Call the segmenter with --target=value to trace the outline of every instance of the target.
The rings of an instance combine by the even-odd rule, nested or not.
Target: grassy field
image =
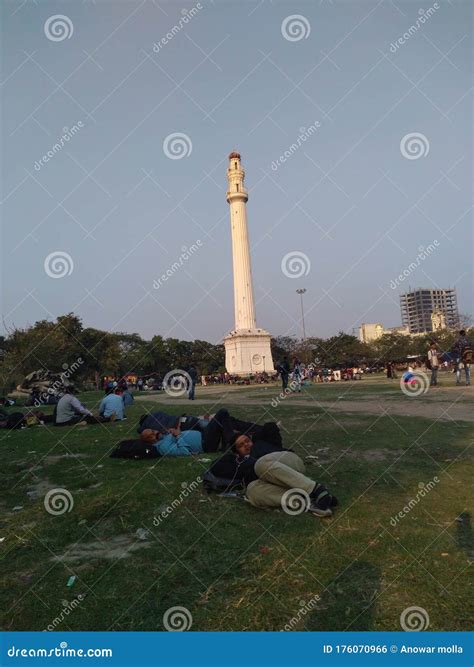
[[[41,630],[53,625],[62,630],[163,630],[163,614],[171,607],[185,607],[192,617],[192,630],[279,630],[296,618],[291,627],[297,630],[400,630],[400,615],[408,606],[422,607],[429,615],[429,630],[468,630],[473,616],[472,564],[474,541],[470,520],[473,471],[471,450],[473,426],[469,421],[344,412],[344,400],[372,401],[381,396],[393,401],[444,402],[446,409],[450,399],[433,391],[416,398],[403,397],[397,383],[367,378],[360,382],[315,386],[297,396],[290,396],[273,408],[270,401],[278,395],[279,387],[198,388],[196,405],[184,399],[150,395],[127,410],[127,422],[56,429],[48,425],[15,432],[2,431],[2,561],[1,588],[2,628],[6,630]],[[321,520],[307,514],[291,517],[279,510],[256,510],[241,500],[207,495],[194,481],[207,468],[209,455],[186,459],[147,461],[113,460],[108,456],[114,444],[135,433],[139,415],[161,408],[174,414],[213,412],[222,405],[240,417],[261,422],[279,418],[283,424],[285,444],[306,459],[308,474],[329,486],[341,503],[333,519]],[[45,493],[54,488],[66,489],[73,498],[72,510],[54,517],[44,509]],[[175,500],[176,507],[157,527],[152,521]],[[92,392],[80,398],[90,407],[96,406],[101,394]],[[340,402],[330,413],[321,402]],[[452,397],[472,402],[472,395]],[[393,519],[405,508],[410,510],[401,518]],[[76,577],[73,587],[66,586],[71,576]],[[419,495],[428,483],[432,490]]]

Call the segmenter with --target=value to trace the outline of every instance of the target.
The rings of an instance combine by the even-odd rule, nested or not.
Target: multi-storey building
[[[420,288],[406,293],[400,294],[400,302],[402,322],[403,326],[407,327],[410,333],[421,333],[433,331],[433,313],[444,315],[445,327],[454,328],[459,325],[459,316],[456,291],[455,289],[424,289]]]

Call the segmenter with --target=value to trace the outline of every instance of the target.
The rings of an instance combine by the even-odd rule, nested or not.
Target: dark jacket
[[[138,432],[141,433],[146,429],[156,430],[161,433],[167,433],[170,428],[177,428],[179,417],[162,412],[155,412],[150,414],[144,415],[140,418]]]
[[[267,454],[278,451],[290,451],[263,441],[255,441],[250,455],[242,459],[233,449],[229,450],[221,457],[212,464],[209,470],[217,477],[235,481],[242,481],[247,485],[258,478],[254,469],[255,464],[258,459]]]
[[[242,458],[232,450],[230,450],[213,463],[209,469],[216,477],[234,481],[243,481],[246,485],[257,479],[254,469],[256,459],[251,456]]]
[[[457,358],[462,358],[464,350],[471,347],[470,341],[466,335],[462,336],[459,336],[455,342],[452,349],[454,353]]]

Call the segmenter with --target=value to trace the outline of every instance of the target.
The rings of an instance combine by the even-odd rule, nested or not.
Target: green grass
[[[127,410],[127,423],[68,428],[38,427],[0,434],[2,441],[2,564],[1,587],[2,629],[42,630],[60,616],[65,602],[86,595],[57,628],[64,630],[162,630],[164,611],[173,606],[184,606],[192,613],[194,630],[280,630],[312,597],[321,597],[316,608],[300,616],[297,630],[398,630],[401,611],[410,606],[424,607],[430,615],[430,630],[468,630],[473,597],[467,584],[474,546],[469,516],[472,494],[471,423],[327,412],[310,400],[335,400],[347,390],[353,399],[393,393],[396,386],[377,378],[358,383],[311,387],[307,405],[290,405],[291,398],[274,409],[269,406],[276,387],[199,390],[199,398],[209,396],[209,403],[194,406],[199,414],[223,404],[241,418],[263,421],[282,419],[286,445],[307,459],[308,475],[328,485],[338,497],[341,505],[332,520],[319,520],[308,514],[291,517],[278,510],[257,510],[242,501],[208,495],[198,486],[156,527],[152,520],[208,467],[199,458],[128,461],[107,458],[115,442],[134,433],[139,414],[159,408],[160,395],[151,395]],[[44,510],[44,494],[50,488],[65,488],[74,496],[73,510],[54,517]],[[389,521],[436,475],[440,482],[394,527]],[[179,415],[193,407],[188,401],[166,402],[166,411]],[[90,406],[97,404],[100,394],[94,392],[82,397]],[[245,404],[245,398],[269,396],[269,402]],[[149,531],[145,541],[135,536],[139,527]],[[78,556],[74,561],[54,560],[67,554]],[[70,575],[78,577],[72,589],[66,586]],[[405,400],[434,400],[431,396]]]

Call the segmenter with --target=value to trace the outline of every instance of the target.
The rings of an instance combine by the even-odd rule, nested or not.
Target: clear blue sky
[[[423,2],[423,10],[439,5],[398,47],[390,47],[418,21],[420,2],[366,0],[293,2],[202,0],[191,18],[159,49],[152,50],[197,3],[154,1],[3,2],[3,195],[4,205],[2,310],[6,325],[22,326],[74,310],[89,327],[217,342],[233,327],[230,229],[226,191],[227,154],[233,149],[240,150],[250,195],[248,213],[258,323],[274,334],[300,334],[298,287],[306,287],[307,333],[324,337],[371,321],[394,327],[400,323],[398,292],[411,286],[457,287],[461,312],[472,312],[472,163],[471,2]],[[282,257],[298,251],[309,257],[308,273],[298,279],[287,277],[281,267]],[[59,279],[47,276],[45,258],[59,251],[73,258],[72,273]],[[173,132],[186,134],[193,150],[180,160],[168,158],[162,144]],[[203,244],[157,291],[152,284],[198,239]],[[408,160],[401,152],[400,141],[410,133],[421,133],[421,158]],[[396,290],[389,285],[436,239],[437,247]],[[277,170],[271,165],[316,121],[321,125]],[[64,129],[84,125],[46,164],[34,165],[59,141]],[[49,31],[44,22],[58,14],[67,16],[65,39]]]

